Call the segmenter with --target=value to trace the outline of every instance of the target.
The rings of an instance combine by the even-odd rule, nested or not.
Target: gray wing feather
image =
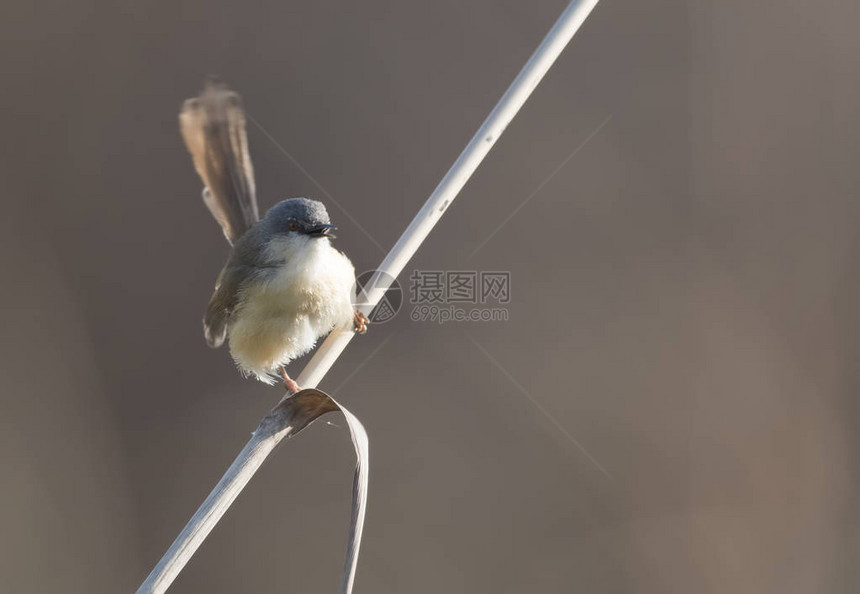
[[[229,260],[218,276],[215,289],[207,307],[203,322],[206,341],[213,349],[221,346],[226,338],[230,317],[241,304],[245,287],[248,282],[259,281],[271,273],[271,269],[266,267],[261,268],[257,260],[258,252],[254,247],[259,240],[260,230],[256,224],[240,240],[234,247]]]
[[[210,299],[203,321],[204,335],[208,345],[213,348],[221,347],[226,338],[229,318],[239,301],[240,278],[228,264],[219,275],[214,292]]]
[[[206,187],[203,196],[204,202],[223,230],[225,236],[232,245],[260,217],[256,199],[253,168],[248,149],[246,131],[246,121],[240,96],[221,83],[209,80],[200,96],[185,101],[179,117],[181,133],[193,160],[195,168]]]

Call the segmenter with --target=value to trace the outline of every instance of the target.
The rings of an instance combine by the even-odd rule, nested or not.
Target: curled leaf
[[[271,452],[284,438],[296,435],[323,414],[340,410],[345,417],[349,428],[357,459],[354,477],[350,531],[341,589],[341,594],[350,594],[354,581],[367,501],[368,477],[368,436],[363,426],[353,414],[321,390],[310,387],[284,399],[263,418],[248,443],[140,587],[136,594],[163,593],[167,589]]]
[[[282,400],[262,421],[258,431],[277,432],[291,428],[289,435],[293,436],[325,413],[339,410],[344,416],[347,422],[356,456],[356,465],[353,482],[353,489],[351,509],[351,520],[347,550],[344,566],[341,593],[348,594],[352,591],[357,565],[367,505],[369,478],[368,472],[369,456],[369,440],[364,426],[349,410],[322,391],[315,388],[308,388]]]

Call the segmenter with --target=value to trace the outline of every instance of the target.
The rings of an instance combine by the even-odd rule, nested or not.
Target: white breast
[[[319,338],[337,326],[350,324],[353,316],[354,269],[348,258],[332,246],[327,238],[310,238],[273,239],[266,254],[273,260],[286,262],[264,283],[254,283],[241,295],[240,305],[232,315],[228,332],[231,354],[242,372],[253,375],[264,382],[273,383],[280,366],[309,351]]]

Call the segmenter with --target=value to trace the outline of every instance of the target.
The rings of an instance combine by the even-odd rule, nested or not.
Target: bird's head
[[[276,235],[281,235],[291,237],[321,238],[326,237],[333,238],[332,232],[337,229],[331,222],[324,205],[320,202],[304,198],[291,198],[282,201],[271,208],[265,215],[265,221],[270,232]]]

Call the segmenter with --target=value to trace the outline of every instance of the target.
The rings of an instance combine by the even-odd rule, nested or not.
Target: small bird
[[[301,390],[284,368],[291,360],[311,350],[318,339],[335,328],[352,326],[354,331],[364,334],[368,319],[355,309],[355,272],[350,260],[330,244],[334,229],[323,203],[305,198],[290,198],[277,203],[260,220],[256,197],[253,169],[247,145],[245,116],[240,97],[222,83],[210,79],[201,95],[185,102],[180,113],[180,129],[197,171],[204,184],[203,200],[233,247],[229,258],[219,276],[203,320],[205,340],[213,349],[229,339],[230,352],[241,373],[272,385],[279,375],[291,393]]]

